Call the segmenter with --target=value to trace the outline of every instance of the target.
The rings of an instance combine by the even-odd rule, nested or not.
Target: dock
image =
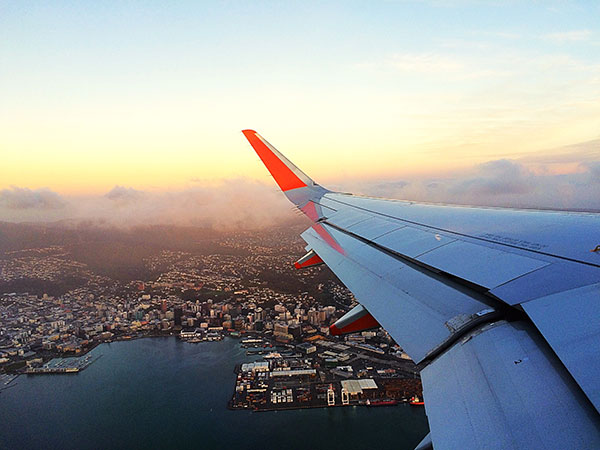
[[[100,355],[94,358],[89,354],[81,357],[57,358],[52,359],[41,367],[33,367],[25,370],[25,374],[31,375],[38,374],[70,374],[77,373],[87,368],[94,362],[98,360],[103,355]]]

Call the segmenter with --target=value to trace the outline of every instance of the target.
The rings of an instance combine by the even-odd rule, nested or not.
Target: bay
[[[80,373],[72,375],[52,375],[20,376],[11,387],[0,392],[0,449],[134,449],[138,448],[221,449],[241,448],[248,449],[309,449],[332,448],[359,449],[412,449],[429,430],[423,408],[407,406],[371,408],[361,407],[327,408],[260,413],[227,410],[226,405],[233,393],[235,377],[233,370],[236,364],[261,357],[247,357],[236,339],[227,338],[223,341],[191,344],[172,338],[146,338],[133,341],[102,344],[91,352],[102,357]]]

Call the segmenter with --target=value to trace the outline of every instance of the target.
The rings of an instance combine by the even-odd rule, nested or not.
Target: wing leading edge
[[[256,132],[245,129],[244,134],[287,197],[315,223],[302,234],[312,256],[322,260],[354,294],[363,309],[348,313],[334,331],[358,329],[368,316],[368,327],[380,323],[421,367],[426,410],[431,430],[430,437],[435,448],[600,448],[600,301],[600,252],[591,252],[600,242],[600,215],[438,205],[368,198],[332,192],[316,184]]]

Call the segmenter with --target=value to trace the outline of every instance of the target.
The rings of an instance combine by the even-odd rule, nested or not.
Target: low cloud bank
[[[0,192],[0,221],[21,222],[47,222],[64,221],[68,223],[90,222],[99,225],[126,227],[146,225],[175,225],[208,227],[225,230],[242,229],[256,229],[295,218],[291,205],[281,193],[273,186],[249,180],[237,179],[224,181],[218,184],[204,185],[177,192],[146,192],[123,186],[116,186],[104,195],[89,197],[62,196],[47,189],[34,190],[13,187]]]
[[[524,164],[514,160],[501,159],[484,163],[466,172],[452,174],[440,179],[419,179],[398,181],[394,180],[381,180],[342,185],[342,189],[361,193],[367,195],[427,202],[436,202],[486,206],[595,210],[600,212],[600,162],[587,162],[580,165],[576,173],[557,175],[532,171]]]
[[[34,209],[42,210],[62,209],[66,204],[60,195],[46,188],[34,190],[12,186],[12,188],[0,190],[0,208],[10,210],[18,210],[18,211]]]
[[[245,179],[229,179],[216,184],[207,184],[199,180],[192,180],[195,187],[177,192],[140,191],[131,187],[117,185],[103,195],[85,197],[63,196],[48,189],[29,189],[23,186],[0,190],[0,221],[21,222],[47,222],[64,221],[77,224],[83,222],[109,226],[174,225],[209,227],[219,230],[255,229],[292,220],[297,212],[273,183],[266,183]],[[329,189],[374,196],[418,201],[490,206],[591,210],[600,212],[600,139],[544,152],[534,153],[518,160],[506,158],[486,162],[468,170],[448,174],[441,178],[392,179],[363,181],[345,180],[340,183],[324,183]],[[563,167],[569,167],[568,174],[558,174]]]

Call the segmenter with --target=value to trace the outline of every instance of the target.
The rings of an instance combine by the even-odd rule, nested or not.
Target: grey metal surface
[[[424,390],[425,405],[435,449],[600,449],[600,417],[551,351],[528,324],[522,322],[512,323],[502,321],[479,330],[455,345],[421,372]]]
[[[351,226],[359,223],[372,217],[372,215],[362,213],[355,210],[350,210],[346,209],[334,214],[327,218],[327,222],[333,224],[342,228],[347,228]]]
[[[559,358],[581,387],[596,409],[600,411],[600,284],[596,284],[526,302],[522,306]]]
[[[381,245],[398,253],[413,258],[424,253],[455,241],[455,239],[439,233],[424,231],[413,226],[408,226],[386,234],[374,240],[377,244]]]
[[[362,220],[351,226],[341,228],[407,257],[414,258],[430,266],[486,288],[497,298],[511,305],[515,305],[532,299],[600,281],[600,267],[591,264],[574,261],[544,253],[551,248],[551,244],[535,245],[531,239],[539,233],[538,224],[541,230],[551,225],[553,230],[557,230],[557,226],[552,224],[552,219],[565,220],[570,223],[583,217],[585,224],[576,229],[586,231],[584,238],[572,235],[568,230],[559,232],[556,239],[548,239],[552,242],[561,239],[575,239],[581,249],[600,237],[598,231],[590,227],[596,224],[594,215],[532,211],[502,210],[491,208],[445,207],[437,205],[422,205],[405,202],[374,199],[329,193],[324,196],[328,203],[339,208],[336,215],[340,221],[345,214],[354,219],[356,212],[350,204],[359,198],[361,214],[371,214],[371,218]],[[446,210],[450,222],[460,229],[477,230],[473,235],[462,234],[414,224],[403,219],[391,217],[392,213],[397,217],[408,211],[426,211],[432,207],[440,218],[444,215],[438,209]],[[498,233],[497,226],[519,231],[522,239],[502,242],[479,238],[484,231]],[[462,224],[463,218],[450,218],[457,210],[474,223]],[[368,211],[369,205],[379,205],[374,209],[385,210],[388,216]],[[505,219],[500,225],[494,221],[509,212],[510,224]],[[600,252],[585,251],[592,256],[592,260],[600,260]],[[526,240],[525,233],[528,226],[531,237]],[[425,223],[431,214],[425,214],[421,221]],[[332,199],[343,199],[345,204]],[[437,245],[437,241],[447,245]]]
[[[559,261],[511,281],[490,291],[494,295],[509,304],[514,305],[529,301],[533,299],[550,295],[597,283],[600,283],[600,268],[596,267],[568,261]]]
[[[549,264],[540,260],[461,241],[455,241],[417,257],[418,260],[426,264],[476,284],[490,289]]]
[[[306,231],[302,236],[332,270],[354,294],[358,300],[393,337],[415,361],[420,361],[433,349],[449,337],[455,330],[452,324],[461,323],[472,315],[489,307],[475,295],[471,295],[460,286],[441,282],[433,275],[429,275],[394,258],[358,240],[327,225],[322,225],[333,240],[346,251],[343,255],[312,228]]]
[[[335,193],[326,193],[325,197],[338,203],[340,209],[343,205],[359,207],[363,210],[385,215],[410,223],[426,226],[439,231],[446,231],[520,249],[579,261],[600,266],[600,252],[591,252],[600,242],[600,214],[508,209],[426,204],[343,195]]]
[[[394,219],[387,219],[373,216],[367,220],[356,224],[348,228],[349,231],[366,239],[370,240],[374,240],[374,239],[398,229],[404,227],[405,225]]]

